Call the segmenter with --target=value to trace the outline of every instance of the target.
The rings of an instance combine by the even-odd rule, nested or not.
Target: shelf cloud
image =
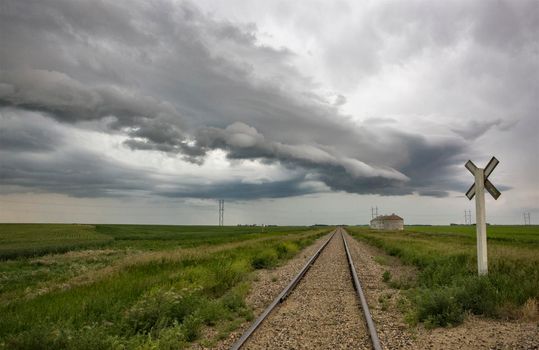
[[[358,194],[444,196],[464,188],[460,166],[469,155],[472,142],[492,130],[510,131],[517,122],[500,118],[471,120],[465,128],[445,121],[458,112],[442,102],[439,111],[449,116],[440,120],[439,132],[426,133],[417,128],[407,128],[399,116],[383,113],[361,119],[342,109],[353,101],[344,93],[326,94],[316,78],[297,65],[300,53],[285,45],[277,46],[264,42],[264,35],[255,23],[231,21],[209,13],[192,3],[165,1],[6,1],[0,12],[2,39],[0,82],[0,180],[12,191],[41,191],[81,197],[124,196],[139,193],[165,197],[252,199],[285,197],[338,190]],[[351,79],[341,85],[344,91],[422,52],[427,55],[429,46],[450,52],[475,39],[492,51],[515,52],[515,56],[531,62],[522,52],[538,47],[536,39],[515,27],[531,26],[537,29],[537,19],[523,10],[534,5],[523,1],[513,13],[519,17],[501,18],[494,6],[474,6],[473,19],[456,4],[411,3],[372,9],[381,26],[365,21],[353,46],[346,40],[320,56],[330,66],[328,82]],[[378,57],[385,42],[404,26],[408,45],[396,42],[387,67]],[[221,170],[208,165],[208,158],[216,152],[224,152],[229,176],[219,179],[212,175]],[[520,96],[522,103],[517,109],[525,119],[534,115],[532,95],[529,91]],[[263,180],[252,181],[241,165],[245,162],[255,162]],[[471,30],[466,38],[453,35],[453,18]],[[156,156],[174,163],[174,171],[150,164]],[[263,176],[269,167],[278,167],[280,176]],[[530,84],[525,76],[517,84],[526,92]],[[435,98],[417,104],[418,113]],[[183,171],[200,168],[194,178]],[[80,135],[100,135],[83,142]],[[430,8],[433,17],[429,21],[424,15]],[[498,93],[491,88],[486,93],[493,97]],[[455,90],[465,86],[453,81]],[[436,21],[443,13],[447,20]]]

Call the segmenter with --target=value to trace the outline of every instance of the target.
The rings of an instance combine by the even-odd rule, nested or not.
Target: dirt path
[[[279,306],[264,322],[244,346],[243,349],[371,349],[370,340],[363,319],[351,279],[343,243],[340,234],[336,234],[301,282],[284,303]]]

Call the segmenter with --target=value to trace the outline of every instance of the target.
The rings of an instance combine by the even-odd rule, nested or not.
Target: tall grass
[[[461,323],[466,312],[498,318],[520,318],[522,306],[529,300],[539,299],[539,237],[534,230],[522,233],[524,243],[518,239],[520,233],[511,234],[511,240],[507,239],[489,240],[489,275],[481,277],[477,276],[477,267],[475,239],[469,232],[456,231],[453,235],[450,228],[442,228],[438,234],[436,227],[432,227],[426,232],[382,232],[356,228],[352,230],[354,237],[364,240],[387,251],[391,255],[397,256],[405,263],[419,267],[419,274],[408,294],[415,307],[409,319],[415,322],[422,322],[431,327],[453,325]],[[507,235],[499,230],[497,236]],[[530,237],[538,238],[529,244]]]
[[[16,349],[153,348],[181,348],[198,339],[204,327],[225,328],[252,317],[251,311],[246,305],[244,300],[249,288],[250,274],[255,269],[276,266],[292,256],[326,232],[321,230],[305,231],[296,235],[286,235],[281,229],[280,233],[270,233],[267,240],[255,240],[251,243],[206,253],[179,255],[166,254],[161,258],[143,259],[135,264],[122,265],[118,271],[88,284],[76,285],[64,290],[57,289],[31,299],[16,301],[0,306],[0,348]]]

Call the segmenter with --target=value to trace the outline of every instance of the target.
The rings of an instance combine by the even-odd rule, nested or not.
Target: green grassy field
[[[285,231],[293,230],[297,232],[298,228],[277,227],[229,227],[207,226],[177,226],[155,225],[85,225],[75,224],[71,225],[63,224],[0,224],[0,259],[5,259],[26,256],[34,256],[99,246],[106,246],[110,248],[127,248],[149,250],[175,249],[179,246],[186,247],[194,247],[198,245],[211,245],[243,240],[272,235],[278,235]]]
[[[413,307],[407,316],[411,322],[423,322],[430,327],[460,324],[467,312],[497,318],[508,318],[537,317],[537,303],[539,299],[539,226],[488,226],[488,243],[489,275],[482,277],[477,277],[475,226],[411,226],[400,232],[387,232],[370,230],[366,228],[351,228],[354,237],[380,247],[390,254],[399,258],[403,263],[416,266],[419,270],[418,280],[408,281],[391,280],[387,273],[384,279],[389,280],[392,285],[408,290],[407,295]]]
[[[299,250],[330,230],[301,227],[188,227],[166,226],[99,225],[0,225],[0,251],[4,253],[0,262],[0,349],[177,349],[198,341],[208,344],[226,335],[240,323],[251,318],[251,312],[244,300],[254,270],[273,267],[296,254]]]
[[[46,225],[38,224],[0,224],[0,259],[13,258],[23,256],[32,256],[55,252],[62,252],[79,248],[102,245],[111,242],[113,238],[107,234],[102,234],[96,230],[94,226],[88,225],[72,225],[50,224]]]
[[[534,244],[539,244],[539,226],[535,225],[524,226],[520,225],[515,226],[497,225],[489,225],[487,228],[489,241],[505,241],[517,244],[525,244],[529,243]],[[436,235],[447,234],[454,236],[460,235],[475,240],[475,226],[406,226],[406,231],[411,232],[432,233]]]

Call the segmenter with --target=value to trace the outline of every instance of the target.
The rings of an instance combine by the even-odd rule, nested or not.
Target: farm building
[[[399,216],[394,214],[388,215],[382,215],[376,217],[370,221],[370,227],[374,229],[387,230],[403,230],[404,226],[404,219]]]

